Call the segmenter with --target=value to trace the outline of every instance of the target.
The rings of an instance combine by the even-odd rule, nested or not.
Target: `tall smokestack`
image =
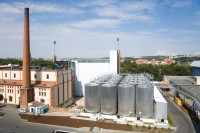
[[[30,63],[30,41],[29,24],[29,8],[25,8],[24,11],[24,35],[23,52],[23,75],[22,88],[20,90],[20,108],[28,108],[28,103],[33,101],[34,99],[34,90],[31,86]]]
[[[25,88],[30,88],[31,86],[30,68],[30,40],[29,25],[29,8],[25,8],[24,11],[24,37],[23,52],[23,78],[22,87]]]

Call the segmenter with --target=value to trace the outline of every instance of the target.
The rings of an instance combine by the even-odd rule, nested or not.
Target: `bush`
[[[39,118],[40,116],[40,114],[37,115],[33,114],[32,118],[35,119]]]
[[[154,125],[154,129],[157,129],[156,125],[155,127]]]
[[[148,129],[151,129],[151,126],[149,124]]]
[[[0,111],[0,116],[3,116],[5,114],[1,112]]]
[[[136,123],[136,128],[138,128],[138,125]]]
[[[143,127],[144,128],[146,128],[144,124]]]

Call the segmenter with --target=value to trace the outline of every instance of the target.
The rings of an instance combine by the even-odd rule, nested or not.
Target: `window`
[[[41,92],[39,92],[39,96],[41,96]]]
[[[47,74],[46,77],[46,79],[49,79],[49,74]]]
[[[7,77],[7,73],[5,73],[5,77]]]
[[[44,96],[46,96],[46,92],[44,92]]]
[[[14,78],[16,78],[16,73],[14,73]]]
[[[9,96],[9,101],[12,102],[12,96]]]
[[[7,93],[9,93],[9,89],[8,88]]]
[[[34,76],[35,80],[37,78],[35,73]]]
[[[4,100],[3,99],[3,96],[4,95],[0,94],[0,101]]]
[[[13,94],[13,89],[12,92]]]
[[[17,90],[18,95],[19,94],[19,90]]]
[[[1,91],[3,94],[4,90],[5,89],[0,89],[0,93]]]

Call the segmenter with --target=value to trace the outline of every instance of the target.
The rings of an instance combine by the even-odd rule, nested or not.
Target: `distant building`
[[[110,58],[108,59],[80,59],[72,60],[71,62],[71,66],[74,71],[75,89],[75,95],[78,96],[84,96],[84,85],[94,78],[101,75],[110,73],[117,74],[118,74],[119,68],[119,51],[117,50],[111,50],[110,53]]]
[[[159,65],[169,65],[176,62],[174,61],[176,60],[169,59],[165,59],[162,61],[160,61],[153,59],[149,61],[145,59],[139,59],[134,62],[137,64],[146,64]]]
[[[148,61],[143,59],[139,59],[134,62],[137,64],[147,64]]]
[[[174,61],[176,60],[168,59],[164,59],[163,62],[162,60],[160,64],[165,65],[169,65],[176,62]]]
[[[194,61],[189,65],[192,67],[193,71],[193,76],[200,76],[200,61]]]

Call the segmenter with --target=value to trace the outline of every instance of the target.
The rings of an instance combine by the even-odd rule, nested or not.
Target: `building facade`
[[[40,102],[42,102],[46,104],[49,104],[49,106],[56,107],[61,106],[73,99],[73,89],[74,91],[73,84],[73,71],[70,69],[66,70],[31,70],[31,86],[34,90],[34,100]],[[22,70],[18,69],[15,70],[11,69],[10,70],[6,69],[1,69],[0,72],[0,102],[2,103],[15,104],[20,104],[20,89],[22,89],[23,74]]]

